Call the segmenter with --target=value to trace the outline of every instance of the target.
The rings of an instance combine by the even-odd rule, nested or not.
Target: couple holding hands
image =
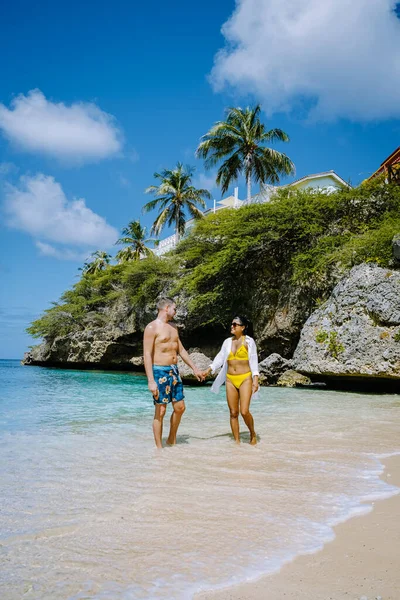
[[[153,423],[153,430],[156,447],[162,448],[162,438],[163,420],[167,406],[171,401],[173,409],[170,421],[170,431],[166,444],[174,446],[179,425],[185,409],[183,386],[177,365],[178,355],[193,371],[199,381],[203,381],[209,374],[213,374],[222,367],[211,388],[212,392],[217,393],[224,382],[226,386],[226,394],[230,415],[230,424],[235,442],[240,444],[238,416],[240,412],[250,432],[250,445],[256,445],[257,438],[254,428],[254,421],[249,409],[251,398],[256,396],[259,388],[258,377],[258,362],[256,345],[253,339],[246,334],[248,323],[246,319],[238,315],[231,320],[231,336],[225,340],[220,351],[207,370],[201,372],[191,360],[180,339],[176,325],[172,321],[176,312],[176,304],[171,298],[162,298],[157,302],[158,317],[146,326],[144,333],[144,363],[149,389],[153,396],[155,411]]]

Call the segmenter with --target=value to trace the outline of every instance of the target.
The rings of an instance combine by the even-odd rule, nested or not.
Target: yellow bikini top
[[[248,350],[244,344],[245,337],[243,335],[242,340],[242,344],[236,352],[237,353],[233,354],[232,350],[228,356],[228,361],[233,360],[249,360]]]

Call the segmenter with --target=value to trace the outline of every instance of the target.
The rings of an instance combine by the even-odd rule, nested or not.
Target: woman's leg
[[[253,417],[249,410],[252,393],[252,378],[250,377],[242,383],[239,389],[240,405],[240,412],[250,432],[250,444],[254,446],[257,442],[256,434],[254,428],[254,422]]]
[[[239,430],[239,393],[236,387],[227,378],[226,383],[226,391],[227,401],[230,413],[230,422],[232,433],[236,443],[240,443]]]

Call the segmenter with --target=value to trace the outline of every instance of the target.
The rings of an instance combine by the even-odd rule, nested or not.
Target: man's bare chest
[[[175,329],[171,328],[164,328],[160,331],[159,331],[156,337],[156,343],[161,344],[174,344],[178,343],[178,335]]]

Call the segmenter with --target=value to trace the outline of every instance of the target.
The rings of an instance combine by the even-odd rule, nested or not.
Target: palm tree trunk
[[[251,177],[249,174],[247,177],[247,202],[250,203],[251,197]]]
[[[179,225],[178,218],[176,222],[175,235],[175,246],[177,246],[179,242]]]

